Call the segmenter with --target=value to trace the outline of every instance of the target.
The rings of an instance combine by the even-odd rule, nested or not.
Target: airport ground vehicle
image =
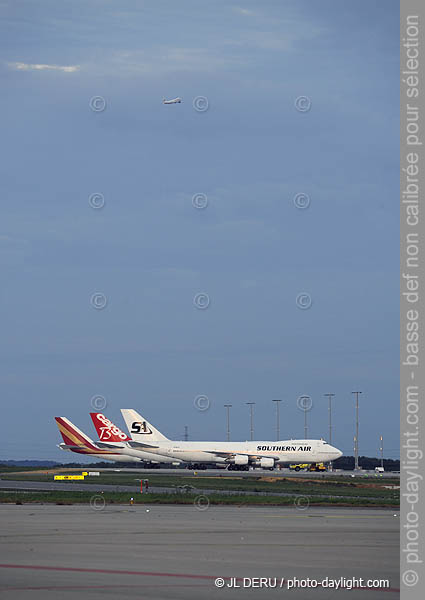
[[[327,469],[326,464],[325,466],[323,462],[321,463],[314,463],[310,465],[309,466],[308,470],[311,471],[327,471]]]
[[[291,464],[289,468],[296,471],[305,470],[313,472],[318,471],[327,471],[327,468],[323,462],[319,463],[311,463]]]
[[[294,470],[298,472],[298,471],[307,469],[309,465],[308,463],[303,463],[299,464],[292,464],[289,466],[290,470]]]

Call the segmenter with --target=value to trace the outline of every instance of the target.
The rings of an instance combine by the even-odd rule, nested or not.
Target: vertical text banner
[[[400,132],[401,139],[400,152],[401,167],[400,192],[400,244],[401,298],[400,302],[401,318],[400,338],[401,350],[400,398],[401,434],[401,501],[400,520],[401,598],[408,600],[423,598],[425,586],[424,547],[425,500],[423,476],[424,470],[424,381],[425,377],[424,348],[424,310],[425,306],[424,283],[424,232],[425,216],[423,203],[424,183],[424,137],[423,124],[425,100],[424,91],[424,24],[425,2],[421,0],[401,0],[400,11],[400,69],[401,75],[400,98],[401,113]]]

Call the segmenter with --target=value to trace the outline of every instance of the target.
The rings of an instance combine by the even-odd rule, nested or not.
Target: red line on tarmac
[[[112,589],[116,588],[121,589],[125,588],[128,589],[140,588],[140,583],[137,584],[122,584],[100,585],[71,585],[57,586],[53,585],[43,586],[38,586],[0,587],[0,591],[23,591],[60,590],[64,591],[75,590],[98,589]],[[149,587],[159,588],[157,587],[165,588],[169,587],[174,589],[177,587],[205,587],[206,583],[199,583],[195,584],[191,583],[174,584],[165,584],[158,583],[154,584],[144,584],[143,587],[145,589]]]
[[[0,568],[55,571],[90,573],[96,573],[122,575],[150,576],[157,577],[165,577],[184,578],[208,580],[214,580],[218,577],[211,575],[175,573],[160,572],[130,571],[124,570],[102,569],[52,566],[32,565],[0,564]],[[363,587],[354,587],[350,589],[357,590],[396,592],[400,592],[400,588],[385,588]],[[229,580],[232,578],[228,576],[229,577],[220,577],[225,580]],[[236,578],[237,583],[238,582],[242,581],[242,578]]]
[[[210,580],[216,579],[216,576],[211,575],[191,574],[176,573],[156,572],[132,571],[122,570],[104,569],[84,568],[52,566],[32,565],[0,564],[0,568],[21,569],[37,570],[60,571],[70,572],[91,573],[114,574],[162,577],[167,577],[186,578]],[[223,577],[223,579],[230,579],[230,577]]]

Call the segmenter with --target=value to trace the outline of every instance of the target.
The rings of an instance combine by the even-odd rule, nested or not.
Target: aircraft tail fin
[[[70,421],[65,417],[55,417],[55,420],[63,439],[64,443],[68,446],[73,446],[80,447],[83,449],[98,450],[96,446],[92,440]]]
[[[146,442],[157,441],[169,441],[167,437],[165,436],[151,424],[147,421],[138,413],[133,409],[121,409],[122,414],[130,434],[134,440],[138,441],[142,440]]]
[[[100,441],[118,442],[131,441],[131,438],[125,433],[121,430],[104,415],[101,413],[92,412],[94,413],[90,413],[93,423],[97,432]]]

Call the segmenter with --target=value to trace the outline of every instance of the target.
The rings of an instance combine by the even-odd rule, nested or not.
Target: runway
[[[375,478],[400,478],[400,472],[386,472],[379,474],[372,470],[364,470],[356,471],[340,470],[321,472],[316,472],[302,471],[296,472],[288,468],[274,469],[273,471],[261,469],[254,469],[247,471],[231,471],[222,468],[201,470],[156,468],[158,469],[146,468],[92,468],[88,470],[95,470],[104,473],[116,472],[142,474],[146,476],[157,474],[164,475],[172,475],[178,477],[203,476],[240,477],[244,478],[269,477],[277,478],[281,477],[308,478],[339,477],[356,478],[360,477]],[[77,468],[60,468],[40,469],[40,472],[75,472],[84,470],[84,466]]]
[[[228,586],[232,577],[237,577],[241,586],[244,577],[287,578],[336,578],[390,579],[390,590],[335,590],[324,588],[291,590],[297,599],[332,600],[336,598],[365,599],[397,598],[399,585],[399,514],[389,510],[312,508],[215,507],[200,510],[194,506],[107,506],[102,510],[94,510],[88,505],[59,506],[53,505],[0,505],[0,595],[2,599],[90,598],[96,600],[107,597],[177,600],[261,597],[281,598],[286,589],[216,588],[214,578],[221,577]]]

